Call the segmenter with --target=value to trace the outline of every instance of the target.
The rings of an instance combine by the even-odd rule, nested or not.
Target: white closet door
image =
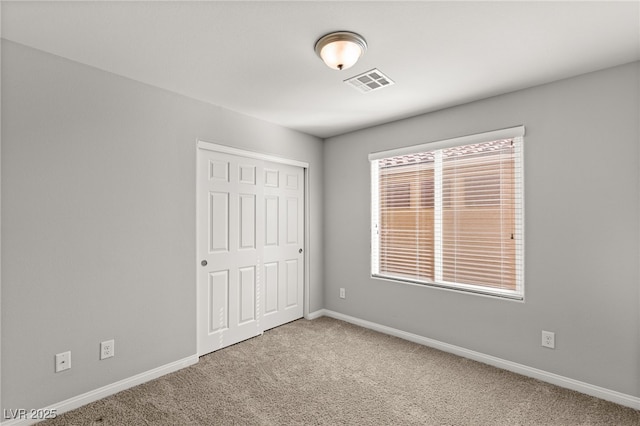
[[[304,239],[304,174],[302,168],[274,163],[265,163],[264,196],[264,261],[263,322],[264,330],[269,329],[299,318],[303,316]]]
[[[303,283],[304,269],[302,249],[304,245],[304,174],[302,168],[234,155],[199,149],[198,158],[198,216],[197,221],[199,266],[198,272],[198,353],[202,355],[258,335],[265,330],[301,317],[303,313]]]

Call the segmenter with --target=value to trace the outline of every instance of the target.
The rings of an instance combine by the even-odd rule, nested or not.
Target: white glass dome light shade
[[[347,69],[353,66],[367,49],[367,44],[363,37],[355,33],[343,31],[328,34],[322,37],[316,42],[315,49],[316,53],[325,63],[329,67],[336,70],[342,70]]]
[[[330,68],[338,70],[348,69],[354,65],[362,54],[360,46],[349,41],[337,41],[326,45],[321,50],[320,55],[323,60]]]

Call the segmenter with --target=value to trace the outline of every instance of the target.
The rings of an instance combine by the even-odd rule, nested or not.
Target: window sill
[[[461,284],[446,284],[432,283],[413,280],[407,278],[382,275],[369,275],[373,279],[395,282],[424,288],[428,288],[453,292],[461,294],[480,296],[495,299],[524,303],[524,295],[515,292],[485,289],[483,287]]]

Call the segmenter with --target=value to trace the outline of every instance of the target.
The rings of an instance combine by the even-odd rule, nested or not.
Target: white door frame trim
[[[198,190],[198,174],[200,171],[198,165],[198,157],[200,149],[241,156],[266,161],[294,166],[303,168],[304,182],[304,251],[303,264],[304,268],[303,289],[304,293],[303,298],[303,318],[309,317],[310,297],[310,261],[309,250],[310,244],[309,237],[310,233],[309,188],[309,163],[264,153],[241,149],[229,146],[205,141],[198,139],[196,142],[197,147],[196,152],[196,184],[195,188],[196,194],[196,237],[195,241],[196,247],[196,257],[195,261],[196,275],[196,296],[198,293],[198,275],[197,273],[200,263],[198,250],[199,246],[199,237],[197,216],[199,211]],[[196,297],[196,320],[197,324],[196,331],[196,353],[199,354],[198,345],[200,321],[199,303]]]
[[[290,165],[305,168],[303,169],[308,169],[309,165],[308,163],[286,158],[268,154],[236,148],[224,145],[198,140],[197,145],[198,148],[234,155],[247,157],[267,161]]]

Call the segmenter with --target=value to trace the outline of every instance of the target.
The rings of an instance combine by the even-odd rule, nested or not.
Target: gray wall
[[[311,312],[323,308],[322,187],[322,140],[283,128],[3,40],[2,49],[2,409],[43,407],[195,354],[196,350],[195,195],[196,138],[309,162],[311,234]],[[54,375],[54,353],[72,350],[72,370]],[[99,341],[115,338],[116,358],[98,362]]]
[[[325,307],[331,310],[631,395],[640,397],[639,254],[639,98],[640,64],[635,63],[504,95],[328,139],[325,143]],[[525,125],[525,303],[515,302],[370,278],[369,202],[370,194],[368,153],[376,151],[519,125]],[[556,350],[540,347],[542,329],[556,332]],[[347,299],[338,299],[339,287],[346,287]]]

